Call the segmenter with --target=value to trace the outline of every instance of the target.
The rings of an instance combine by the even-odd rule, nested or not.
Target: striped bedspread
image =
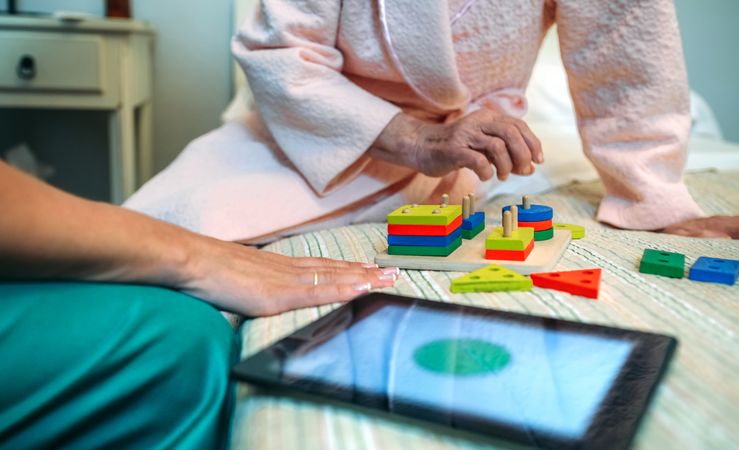
[[[639,449],[739,449],[739,285],[729,286],[639,274],[637,267],[644,247],[685,253],[688,266],[699,256],[739,259],[739,241],[692,239],[645,232],[616,231],[592,220],[603,191],[600,182],[573,184],[536,197],[536,202],[553,206],[558,221],[586,226],[586,238],[572,243],[556,270],[602,267],[603,275],[599,300],[595,301],[537,288],[529,292],[470,294],[450,294],[450,280],[460,273],[403,270],[402,278],[390,292],[445,302],[452,302],[570,320],[650,331],[675,336],[679,341],[678,351],[639,429],[633,447]],[[483,441],[442,428],[427,428],[386,416],[368,414],[348,408],[321,404],[265,394],[240,384],[232,440],[235,449],[412,449],[512,448],[511,443]],[[300,235],[274,243],[265,249],[293,256],[322,256],[371,263],[375,254],[385,248],[385,224],[366,224]],[[336,305],[294,311],[275,317],[251,320],[242,325],[243,356],[249,355],[334,309]],[[739,214],[739,173],[704,172],[686,176],[691,192],[708,214]],[[484,206],[488,214],[517,199],[503,196]]]

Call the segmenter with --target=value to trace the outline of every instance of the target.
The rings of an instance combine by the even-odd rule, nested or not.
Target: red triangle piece
[[[530,276],[535,286],[567,292],[572,294],[597,299],[599,292],[599,288],[602,270],[599,268],[587,269],[559,272],[537,273],[532,273]]]

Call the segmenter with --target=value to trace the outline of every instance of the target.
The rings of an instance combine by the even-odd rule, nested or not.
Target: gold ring
[[[313,285],[316,286],[319,284],[318,281],[318,272],[314,272],[313,277]]]

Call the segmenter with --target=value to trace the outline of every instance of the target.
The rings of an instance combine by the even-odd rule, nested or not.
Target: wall
[[[231,29],[231,0],[211,0],[198,2],[193,0],[134,0],[132,5],[134,17],[149,21],[157,28],[155,114],[155,169],[161,170],[195,137],[218,126],[220,113],[225,107],[231,94],[231,70],[229,44]],[[714,109],[721,124],[726,139],[739,142],[739,60],[737,56],[735,22],[739,15],[739,0],[676,0],[691,86],[705,97]],[[57,9],[85,11],[99,15],[103,13],[104,0],[18,0],[21,10],[50,11]]]
[[[132,13],[136,19],[148,21],[156,28],[154,122],[155,130],[154,146],[155,150],[154,170],[161,170],[194,138],[218,126],[220,115],[231,97],[231,60],[229,46],[232,25],[230,0],[209,0],[205,1],[185,0],[132,0]],[[51,12],[58,10],[82,11],[100,16],[104,14],[104,0],[18,0],[19,10],[24,11]]]
[[[691,88],[697,91],[706,99],[713,109],[721,126],[725,139],[739,143],[739,50],[737,46],[739,42],[739,34],[736,29],[739,18],[739,0],[676,0],[676,4]]]

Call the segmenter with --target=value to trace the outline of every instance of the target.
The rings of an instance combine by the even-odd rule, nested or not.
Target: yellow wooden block
[[[511,233],[511,237],[503,237],[503,227],[497,227],[487,236],[485,246],[487,250],[525,250],[534,238],[534,228],[519,228]]]
[[[462,214],[462,205],[404,205],[394,211],[388,215],[388,224],[415,225],[448,225]]]
[[[568,230],[571,232],[571,236],[573,240],[580,239],[584,238],[585,234],[585,229],[581,226],[573,224],[555,223],[554,222],[553,227],[556,230]]]

